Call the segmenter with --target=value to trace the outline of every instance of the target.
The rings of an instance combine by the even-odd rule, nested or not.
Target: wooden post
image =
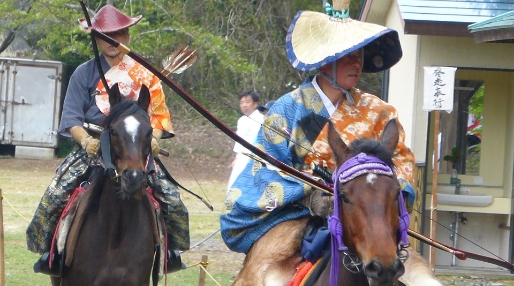
[[[2,190],[0,187],[0,285],[3,286],[5,285],[5,259],[4,242],[4,238],[3,217],[3,197]]]
[[[433,114],[435,118],[434,119],[434,154],[432,163],[433,167],[432,180],[432,197],[430,213],[431,222],[430,227],[430,238],[436,241],[437,203],[437,189],[438,167],[439,163],[438,159],[439,155],[439,116],[440,118],[439,110],[435,110]],[[429,258],[429,264],[431,269],[434,270],[435,268],[435,256],[436,248],[430,245]]]
[[[199,282],[198,286],[204,286],[205,284],[206,273],[204,269],[207,268],[208,264],[208,256],[206,255],[202,255],[201,265],[205,268],[199,267],[201,268],[200,269],[200,273]]]

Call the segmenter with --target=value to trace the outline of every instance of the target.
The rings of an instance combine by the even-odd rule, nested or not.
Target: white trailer
[[[52,158],[58,142],[58,127],[60,115],[63,63],[55,61],[34,60],[18,58],[6,58],[0,57],[0,144],[15,145],[15,158]]]

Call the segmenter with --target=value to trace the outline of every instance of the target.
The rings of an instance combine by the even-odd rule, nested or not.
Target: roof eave
[[[468,28],[469,23],[446,22],[426,21],[421,21],[405,20],[404,25],[404,33],[414,35],[436,36],[459,37],[470,37],[472,36],[469,31]]]
[[[377,24],[385,25],[387,18],[387,12],[389,7],[390,7],[393,0],[363,0],[362,7],[361,11],[359,15],[358,20]]]
[[[509,27],[511,28],[493,29],[485,30],[481,31],[477,31],[472,33],[476,43],[485,43],[489,42],[502,43],[514,43],[514,27]]]

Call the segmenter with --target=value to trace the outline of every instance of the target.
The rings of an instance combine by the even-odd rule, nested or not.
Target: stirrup
[[[173,251],[169,250],[167,252],[167,269],[166,274],[178,271],[186,268],[186,265],[183,263],[181,261],[180,253],[176,250]]]
[[[56,253],[53,257],[52,264],[52,268],[49,267],[50,252],[45,252],[42,256],[42,257],[38,259],[35,264],[34,263],[33,269],[35,273],[40,273],[56,277],[60,277],[61,275],[60,259],[60,255]]]

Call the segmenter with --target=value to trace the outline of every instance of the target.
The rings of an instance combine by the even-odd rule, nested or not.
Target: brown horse
[[[398,279],[404,274],[405,268],[397,253],[409,253],[412,257],[407,260],[408,264],[415,260],[414,268],[419,268],[423,270],[416,272],[419,280],[424,282],[418,285],[440,285],[434,278],[425,261],[411,249],[399,252],[400,234],[399,204],[400,186],[394,173],[385,174],[365,172],[341,182],[342,171],[336,183],[338,191],[337,203],[342,204],[337,214],[342,226],[342,241],[347,250],[336,255],[349,256],[334,265],[340,270],[333,276],[337,277],[338,285],[369,285],[374,286],[399,285]],[[242,269],[233,284],[239,286],[261,285],[272,286],[287,285],[294,277],[297,269],[303,260],[300,251],[310,217],[280,223],[269,231],[254,244],[247,255]],[[358,154],[365,154],[379,159],[392,169],[392,155],[400,138],[396,120],[391,120],[385,128],[380,141],[364,140],[357,140],[348,148],[330,123],[328,135],[329,144],[335,156],[338,170]],[[331,263],[325,262],[321,274],[307,285],[334,285],[330,278]],[[348,261],[348,257],[353,257],[356,267],[341,261]],[[338,239],[333,236],[332,244]]]
[[[105,168],[97,167],[93,172],[90,185],[84,193],[68,237],[65,250],[66,264],[60,278],[52,277],[52,285],[149,285],[154,259],[156,240],[154,225],[153,211],[146,197],[147,181],[147,162],[154,162],[151,153],[151,143],[152,129],[147,112],[150,100],[149,90],[143,85],[137,102],[122,97],[116,83],[109,92],[110,114],[107,118],[107,127],[101,137],[101,149]],[[76,239],[72,239],[73,228],[79,224]],[[79,217],[81,206],[84,210],[84,215]]]

